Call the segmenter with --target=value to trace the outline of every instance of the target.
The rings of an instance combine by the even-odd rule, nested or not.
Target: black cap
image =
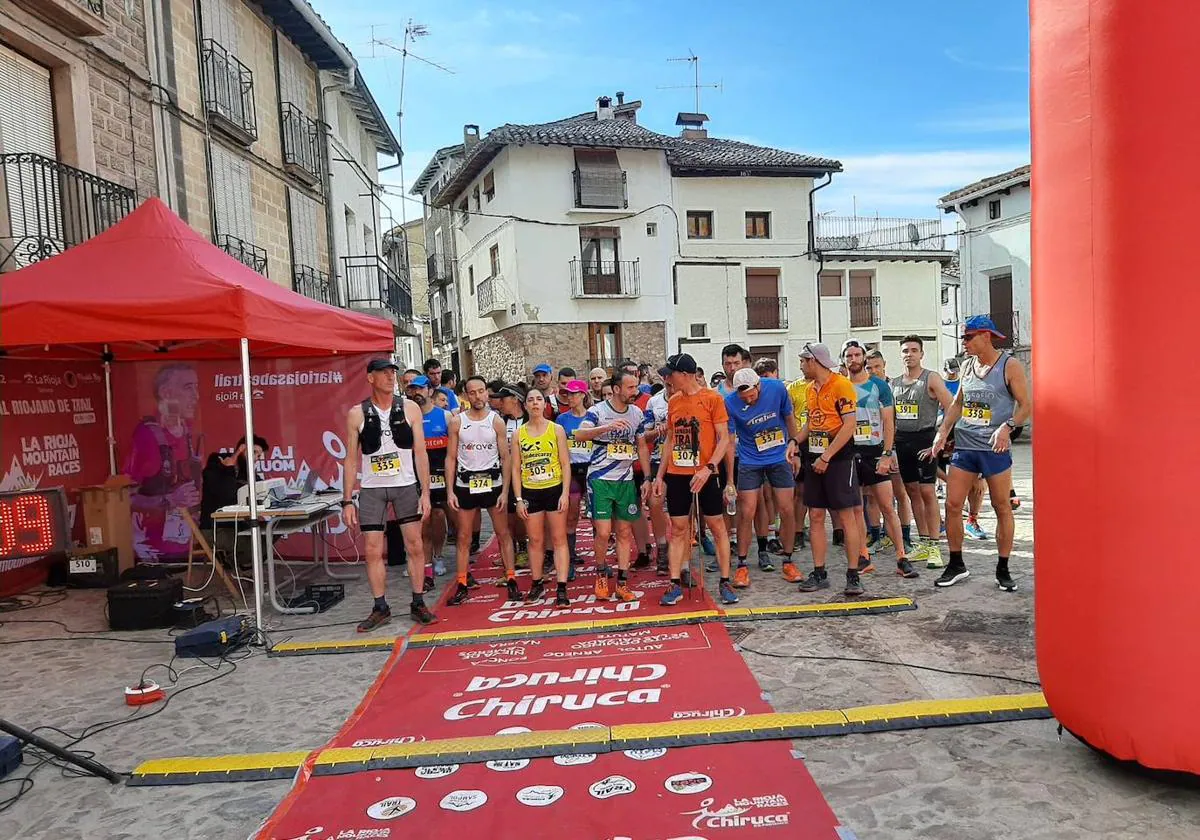
[[[367,373],[372,373],[390,368],[399,372],[399,366],[389,359],[380,358],[371,360],[367,365]]]
[[[684,353],[669,356],[664,366],[659,369],[659,375],[664,377],[675,372],[694,374],[697,372],[697,366],[693,357],[690,354]]]

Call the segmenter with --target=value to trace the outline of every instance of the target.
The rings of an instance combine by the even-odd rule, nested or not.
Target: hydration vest
[[[367,398],[361,404],[364,419],[363,428],[359,436],[359,442],[362,453],[368,455],[377,452],[382,445],[382,428],[378,412],[375,408],[371,399]],[[401,449],[412,449],[414,442],[413,431],[406,418],[402,398],[394,398],[389,415],[389,424],[394,444]]]

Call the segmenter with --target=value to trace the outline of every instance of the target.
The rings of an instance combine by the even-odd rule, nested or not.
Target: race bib
[[[592,441],[585,441],[572,438],[570,441],[570,448],[571,452],[579,454],[589,454],[591,451],[593,446]]]
[[[808,439],[809,451],[811,454],[818,455],[825,453],[828,449],[831,443],[832,439],[828,433],[822,432],[811,432]]]
[[[754,439],[757,450],[761,452],[786,445],[782,429],[776,428],[762,430],[756,433]]]
[[[168,514],[164,522],[163,535],[163,543],[180,544],[189,542],[190,537],[189,528],[182,516],[173,512]]]
[[[470,494],[485,494],[492,491],[494,484],[494,480],[490,475],[484,474],[472,474],[468,480],[468,487]]]
[[[676,446],[672,449],[672,454],[675,465],[679,467],[690,468],[698,467],[698,454],[692,448]]]
[[[430,490],[442,490],[446,489],[446,478],[442,475],[430,475]]]
[[[622,461],[630,461],[636,459],[636,453],[633,444],[625,441],[609,442],[607,445],[608,456],[613,460]]]
[[[870,422],[860,422],[855,425],[855,434],[854,438],[855,442],[870,442],[873,437],[873,428]]]
[[[919,419],[918,404],[911,402],[898,402],[895,406],[897,420],[910,420],[915,421]]]
[[[981,402],[971,401],[966,401],[964,405],[962,416],[963,420],[967,425],[983,427],[990,426],[992,421],[992,413],[990,405]]]
[[[384,476],[398,475],[401,471],[401,465],[399,453],[391,453],[389,454],[379,454],[369,456],[369,464],[370,470],[373,475]]]

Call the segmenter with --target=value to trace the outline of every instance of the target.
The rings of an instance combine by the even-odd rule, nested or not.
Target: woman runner
[[[530,589],[525,598],[525,603],[536,603],[544,597],[543,574],[545,533],[548,520],[557,583],[555,605],[565,607],[570,605],[567,590],[569,563],[566,522],[569,499],[570,460],[566,434],[563,428],[545,418],[546,398],[540,390],[531,388],[525,398],[526,420],[513,435],[512,446],[513,463],[519,466],[520,482],[514,482],[517,513],[526,526],[532,581]]]
[[[576,439],[575,434],[586,415],[586,402],[588,395],[588,384],[581,380],[570,380],[565,387],[565,402],[567,409],[559,415],[556,422],[566,431],[570,452],[570,497],[566,525],[568,546],[571,566],[567,581],[574,580],[578,561],[576,550],[577,528],[584,494],[586,490],[588,466],[591,458],[592,442]]]

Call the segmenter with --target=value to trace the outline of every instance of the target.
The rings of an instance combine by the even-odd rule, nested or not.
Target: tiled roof
[[[620,118],[597,120],[594,111],[547,123],[526,125],[506,124],[494,129],[471,150],[463,165],[437,199],[439,205],[450,203],[476,178],[506,145],[540,144],[587,147],[663,150],[673,171],[749,172],[754,173],[802,172],[809,174],[842,171],[839,161],[717,138],[687,139],[660,134],[640,125],[633,120]]]
[[[462,154],[464,150],[464,145],[460,143],[440,148],[436,151],[418,177],[409,192],[412,195],[422,195],[430,182],[437,173],[439,164],[448,157]]]
[[[1009,171],[982,179],[950,193],[942,197],[939,201],[939,208],[965,197],[978,194],[978,198],[986,195],[989,189],[1016,180],[1028,180],[1031,173],[1031,165],[1025,165]]]

